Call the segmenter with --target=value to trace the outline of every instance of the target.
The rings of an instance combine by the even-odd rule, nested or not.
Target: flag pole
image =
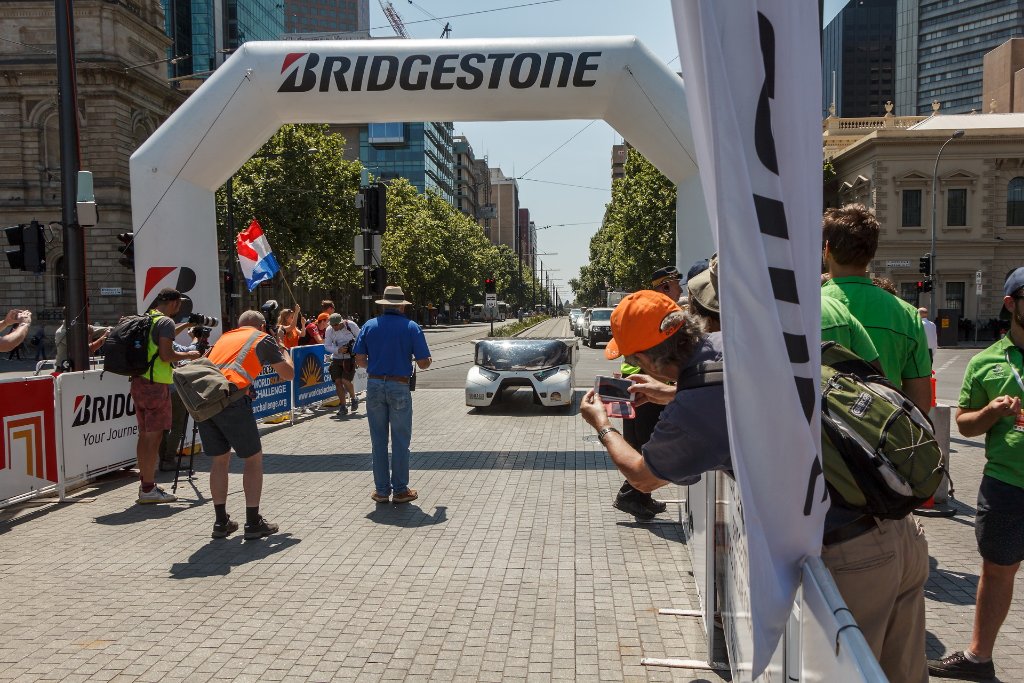
[[[284,283],[292,300],[295,304],[299,303],[293,292],[287,279],[285,276],[283,267],[279,271],[282,277]]]

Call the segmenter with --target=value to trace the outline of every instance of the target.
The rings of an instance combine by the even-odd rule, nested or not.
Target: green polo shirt
[[[1017,383],[1011,365],[1024,377],[1024,352],[1006,336],[973,357],[969,363],[964,378],[958,402],[959,407],[966,410],[976,410],[982,408],[999,396],[1006,395],[1024,398],[1024,392]],[[1015,430],[1015,417],[1009,416],[1000,419],[986,432],[985,439],[987,464],[984,469],[985,474],[1008,484],[1024,488],[1024,431]]]
[[[878,359],[879,355],[871,339],[863,326],[850,312],[844,305],[835,299],[822,295],[821,300],[821,341],[835,341],[858,355],[865,361],[872,362]]]
[[[901,389],[904,380],[931,377],[931,360],[923,327],[917,309],[901,299],[876,286],[866,277],[843,277],[832,279],[822,286],[822,295],[835,299],[844,304],[852,314],[863,326],[878,352],[881,365],[887,378]]]

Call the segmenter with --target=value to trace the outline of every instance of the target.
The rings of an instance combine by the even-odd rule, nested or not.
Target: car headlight
[[[478,372],[485,378],[489,381],[493,381],[497,380],[500,376],[500,374],[496,372],[480,367],[477,367]]]
[[[534,376],[537,380],[542,382],[548,378],[562,371],[562,369],[558,367],[554,367],[534,373]]]

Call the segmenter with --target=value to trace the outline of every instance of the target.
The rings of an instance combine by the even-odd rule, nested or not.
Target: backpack
[[[942,463],[942,456],[929,418],[872,366],[851,351],[834,342],[823,342],[822,347],[821,382],[821,445],[825,478],[833,503],[880,518],[902,519],[933,495],[947,472]],[[687,369],[680,375],[678,389],[722,384],[724,379],[722,362],[709,362]]]
[[[109,333],[102,348],[104,356],[104,371],[129,377],[144,376],[148,371],[151,379],[153,366],[159,354],[154,355],[151,359],[148,355],[148,344],[153,322],[153,318],[147,314],[126,316],[122,317]]]
[[[207,420],[218,414],[228,406],[246,396],[247,392],[239,389],[229,381],[216,365],[207,358],[201,358],[175,368],[172,373],[173,384],[187,411],[197,423]]]

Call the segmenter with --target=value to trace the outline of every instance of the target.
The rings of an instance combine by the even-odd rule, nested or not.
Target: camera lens
[[[220,323],[216,317],[205,316],[197,313],[189,314],[188,323],[195,325],[201,325],[209,327],[217,326]]]

